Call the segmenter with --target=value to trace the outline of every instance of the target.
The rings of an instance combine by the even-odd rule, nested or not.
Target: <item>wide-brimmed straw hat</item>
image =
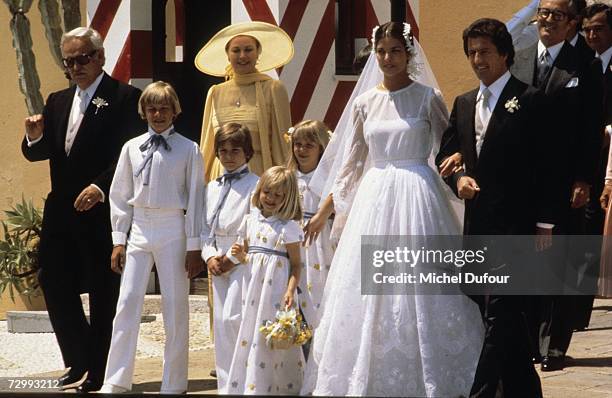
[[[235,37],[242,35],[251,36],[257,39],[261,45],[261,53],[258,60],[257,66],[257,70],[261,72],[277,68],[286,64],[292,59],[294,52],[293,42],[284,30],[274,25],[268,23],[256,21],[252,21],[233,24],[221,30],[210,39],[202,48],[195,57],[195,66],[204,73],[215,76],[225,76],[226,72],[226,68],[229,63],[225,48],[228,42]]]

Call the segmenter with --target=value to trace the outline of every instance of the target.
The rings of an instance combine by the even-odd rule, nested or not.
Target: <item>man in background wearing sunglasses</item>
[[[550,176],[556,188],[556,201],[550,204],[558,215],[559,224],[554,226],[553,234],[568,235],[581,233],[579,226],[584,224],[584,207],[588,200],[595,178],[602,142],[599,126],[601,95],[597,80],[589,69],[589,63],[566,39],[579,21],[577,0],[541,0],[537,11],[538,43],[518,52],[511,70],[517,78],[538,88],[548,101],[549,111],[541,112],[551,136],[550,148],[556,156],[555,173]],[[565,365],[565,357],[572,335],[574,315],[575,296],[540,296],[533,298],[533,304],[527,316],[530,323],[535,362],[542,361],[542,371],[561,370]],[[579,257],[567,255],[568,259],[558,259],[559,270],[575,271]],[[577,282],[572,276],[564,280],[569,288],[574,288]]]
[[[22,143],[23,155],[30,161],[50,160],[51,191],[45,202],[39,261],[41,267],[39,279],[45,298],[50,318],[65,364],[70,370],[58,380],[65,387],[80,381],[87,371],[87,377],[79,388],[83,392],[98,390],[102,385],[119,288],[119,276],[111,270],[109,263],[112,246],[108,194],[116,162],[124,142],[147,129],[136,111],[140,90],[111,78],[102,70],[105,60],[103,41],[99,33],[92,29],[81,27],[64,34],[61,41],[61,48],[66,75],[77,85],[49,95],[42,115],[34,115],[25,119],[26,135]],[[89,292],[90,322],[86,320],[80,297],[81,292]]]

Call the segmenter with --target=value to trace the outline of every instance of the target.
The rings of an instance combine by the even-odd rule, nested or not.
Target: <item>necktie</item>
[[[552,59],[547,49],[538,59],[537,78],[536,86],[541,87],[546,80],[549,71],[552,65]]]
[[[216,229],[219,221],[219,217],[220,211],[228,195],[231,188],[232,182],[241,178],[249,172],[248,168],[244,168],[242,171],[238,172],[231,173],[227,173],[215,180],[223,184],[221,192],[214,210],[213,215],[209,237],[210,239],[214,238]]]
[[[605,75],[605,69],[603,69],[603,64],[602,60],[598,54],[593,60],[592,62],[592,66],[597,72],[602,73]]]
[[[143,152],[147,151],[146,155],[143,161],[133,176],[137,177],[144,172],[143,177],[143,185],[149,185],[151,167],[152,165],[152,158],[155,151],[161,146],[167,151],[170,151],[171,149],[170,145],[166,142],[165,138],[160,134],[152,134],[148,140],[139,147],[140,151]],[[169,133],[171,134],[174,132],[173,130]]]
[[[89,97],[86,91],[80,91],[79,95],[80,99],[80,105],[79,103],[80,110],[82,114],[85,114],[87,108],[89,104]]]
[[[489,107],[489,99],[491,95],[491,91],[486,87],[482,92],[480,98],[477,103],[476,108],[475,124],[476,136],[476,147],[477,155],[479,155],[484,139],[485,134],[491,114]]]

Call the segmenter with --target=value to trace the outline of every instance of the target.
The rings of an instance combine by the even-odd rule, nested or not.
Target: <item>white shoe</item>
[[[104,384],[100,390],[99,389],[99,393],[116,394],[125,393],[131,391],[127,388],[110,384]]]

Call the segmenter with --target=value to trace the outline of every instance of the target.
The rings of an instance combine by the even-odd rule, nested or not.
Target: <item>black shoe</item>
[[[103,384],[102,382],[95,381],[88,378],[77,388],[77,393],[86,393],[100,390]]]
[[[214,369],[210,371],[209,375],[212,377],[217,378],[217,374],[216,369]]]
[[[544,372],[562,370],[565,365],[565,356],[546,356],[542,358],[541,369]]]
[[[540,364],[542,361],[542,356],[538,354],[532,357],[532,363],[535,364]]]
[[[87,370],[82,368],[70,367],[72,368],[68,371],[58,379],[59,386],[62,387],[76,383],[82,379]]]

